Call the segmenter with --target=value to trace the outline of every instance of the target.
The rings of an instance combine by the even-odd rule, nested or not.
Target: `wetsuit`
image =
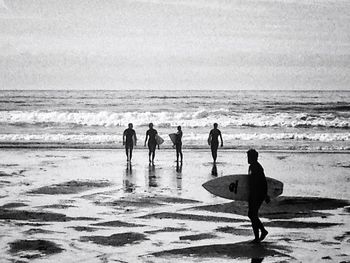
[[[258,161],[250,165],[248,174],[249,178],[249,189],[248,212],[248,216],[252,222],[252,226],[256,239],[259,235],[259,229],[264,232],[265,230],[258,216],[258,211],[262,203],[265,199],[267,195],[267,184],[266,179],[263,168]]]
[[[217,152],[219,144],[219,142],[218,137],[221,136],[221,131],[218,129],[213,129],[210,131],[211,143],[210,141],[212,156],[215,163],[217,156]]]
[[[136,136],[136,134],[134,129],[129,128],[125,130],[124,133],[123,133],[126,139],[125,142],[125,148],[128,149],[133,149],[134,144],[133,140],[133,136],[137,137]]]
[[[150,152],[154,152],[156,148],[157,143],[155,138],[157,134],[157,130],[153,129],[149,129],[146,133],[146,137],[147,135],[149,136],[148,141],[148,147]]]
[[[181,152],[182,144],[182,135],[183,135],[182,131],[178,131],[176,134],[176,138],[175,142],[176,150],[177,153]]]
[[[219,145],[219,141],[218,138],[221,134],[221,131],[218,129],[213,129],[210,131],[211,141],[211,149],[213,150],[217,150]]]

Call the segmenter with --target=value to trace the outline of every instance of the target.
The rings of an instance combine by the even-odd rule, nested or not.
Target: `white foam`
[[[185,127],[204,127],[211,126],[213,122],[219,123],[221,127],[235,126],[238,127],[244,126],[259,127],[315,127],[338,128],[350,128],[350,119],[345,117],[338,117],[332,114],[323,114],[311,115],[304,113],[276,113],[272,114],[262,113],[232,113],[228,110],[223,109],[211,111],[203,109],[193,112],[171,112],[167,111],[157,112],[124,112],[120,113],[104,111],[96,112],[88,112],[30,111],[4,111],[0,112],[0,122],[11,124],[32,124],[53,123],[57,125],[62,124],[71,124],[91,126],[102,126],[106,127],[113,126],[123,126],[127,123],[131,122],[136,126],[140,126],[147,125],[150,121],[159,126],[174,126],[181,125]]]
[[[59,143],[92,143],[96,144],[103,143],[121,143],[121,135],[101,134],[102,135],[81,134],[0,134],[0,142],[36,142]],[[332,142],[339,141],[350,142],[350,133],[318,133],[312,134],[304,133],[300,134],[294,133],[238,133],[236,134],[225,134],[224,137],[225,142],[243,141],[258,140],[284,140],[307,141]],[[188,134],[184,134],[183,139],[184,144],[189,142],[195,144],[201,144],[206,141],[208,134],[200,134],[190,133]],[[170,144],[170,139],[166,138],[166,139]]]

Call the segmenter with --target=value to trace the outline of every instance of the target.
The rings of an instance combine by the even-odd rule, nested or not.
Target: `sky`
[[[123,90],[136,89],[183,90],[192,89],[223,90],[261,89],[278,90],[350,90],[350,2],[339,0],[103,0],[0,0],[0,89],[106,89]]]

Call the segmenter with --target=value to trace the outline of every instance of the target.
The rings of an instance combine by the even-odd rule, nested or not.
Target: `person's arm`
[[[147,142],[148,136],[148,132],[146,132],[146,137],[145,140],[144,145],[145,147]]]
[[[212,131],[211,130],[208,137],[208,141],[207,139],[208,142],[208,145],[211,145],[211,143]]]
[[[125,132],[124,130],[122,138],[123,144],[124,146],[125,144],[125,135],[126,137]]]
[[[223,141],[221,132],[220,132],[221,146],[222,148],[223,146]]]

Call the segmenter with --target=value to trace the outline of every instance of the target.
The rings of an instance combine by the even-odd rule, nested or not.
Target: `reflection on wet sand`
[[[156,174],[156,169],[154,164],[149,164],[148,171],[148,186],[151,187],[157,187],[158,185]]]
[[[215,163],[213,163],[212,170],[211,171],[211,175],[214,176],[218,176],[217,169],[217,167]]]
[[[179,165],[179,162],[177,162],[176,169],[176,183],[177,189],[179,194],[181,194],[182,186],[182,161]]]
[[[130,193],[134,192],[136,187],[135,180],[135,176],[133,176],[133,171],[131,163],[128,163],[124,173],[123,180],[123,188],[124,192],[129,193]]]

